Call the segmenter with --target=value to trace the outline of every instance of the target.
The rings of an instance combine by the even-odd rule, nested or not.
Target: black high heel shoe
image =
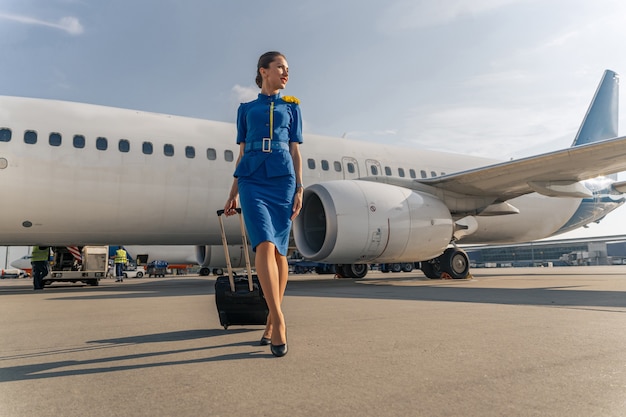
[[[287,354],[288,350],[287,343],[280,345],[276,345],[270,344],[271,352],[274,356],[279,357],[285,356]]]
[[[271,343],[271,339],[266,337],[262,337],[260,340],[259,345],[263,346],[270,345]]]

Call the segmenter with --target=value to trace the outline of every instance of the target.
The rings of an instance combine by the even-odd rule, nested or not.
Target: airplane
[[[31,259],[31,255],[29,254],[21,257],[11,262],[10,265],[11,267],[22,270],[29,274],[32,272]]]
[[[470,260],[458,244],[527,242],[563,233],[599,220],[625,202],[626,183],[616,181],[615,173],[626,170],[626,137],[617,137],[619,77],[614,71],[606,70],[571,147],[508,162],[472,156],[355,141],[349,139],[306,134],[302,146],[304,191],[302,211],[293,224],[293,244],[306,259],[335,263],[344,277],[364,277],[368,263],[418,262],[427,277],[467,278]],[[223,205],[230,189],[239,148],[235,141],[235,124],[133,110],[46,99],[0,96],[0,188],[4,194],[19,195],[22,204],[5,206],[0,221],[0,245],[92,245],[124,243],[128,245],[194,245],[199,265],[216,265],[215,260],[224,256],[216,213]],[[226,233],[231,244],[240,245],[238,221],[226,220]]]

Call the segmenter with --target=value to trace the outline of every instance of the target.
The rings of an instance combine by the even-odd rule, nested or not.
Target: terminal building
[[[520,244],[469,246],[463,247],[470,259],[470,263],[472,268],[489,267],[517,267],[550,266],[603,265],[617,265],[626,264],[626,235],[583,238],[538,241]]]

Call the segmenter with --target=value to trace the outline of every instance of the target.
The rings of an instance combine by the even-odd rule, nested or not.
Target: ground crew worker
[[[33,246],[31,254],[31,260],[34,290],[44,290],[44,285],[43,278],[47,275],[49,271],[48,265],[49,263],[50,249],[48,246]]]
[[[127,263],[127,252],[119,245],[116,251],[114,260],[115,266],[116,282],[123,282],[123,275],[124,267]]]

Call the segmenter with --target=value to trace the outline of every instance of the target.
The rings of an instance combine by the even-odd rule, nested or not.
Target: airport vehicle
[[[417,267],[419,270],[420,268],[419,263],[416,263],[407,262],[403,263],[385,263],[379,265],[379,270],[384,273],[391,272],[410,272]]]
[[[133,269],[125,269],[123,273],[123,278],[141,278],[144,276],[145,270],[141,267],[137,267]]]
[[[599,220],[624,203],[625,182],[618,182],[614,174],[626,170],[626,137],[618,137],[618,75],[607,69],[571,147],[527,158],[502,162],[484,158],[305,134],[302,148],[304,193],[302,210],[293,225],[295,247],[308,260],[338,265],[345,276],[360,277],[367,273],[368,264],[417,262],[428,277],[436,278],[445,273],[457,279],[469,275],[469,258],[456,244],[474,244],[527,242],[570,231]],[[4,193],[19,195],[23,204],[4,207],[0,222],[0,245],[84,245],[124,243],[128,245],[195,245],[198,264],[206,268],[224,257],[217,220],[208,214],[220,209],[229,191],[239,148],[235,143],[236,129],[233,124],[71,102],[0,96],[0,182]],[[230,244],[239,245],[237,229],[226,225]],[[55,190],[44,206],[35,199],[46,194]],[[141,200],[134,198],[138,187],[147,192]],[[239,255],[236,250],[230,253],[235,265]],[[123,210],[111,202],[123,204]]]
[[[52,247],[53,259],[50,265],[50,271],[44,278],[44,285],[49,285],[54,282],[82,282],[94,286],[99,285],[99,280],[106,277],[108,266],[108,246],[86,246],[79,248],[80,252],[80,259],[66,247]]]
[[[15,278],[23,278],[27,276],[26,272],[22,270],[13,268],[14,269],[0,269],[0,279]]]
[[[147,267],[147,271],[148,277],[165,277],[167,271],[168,263],[162,260],[152,261],[152,262],[148,263]]]

